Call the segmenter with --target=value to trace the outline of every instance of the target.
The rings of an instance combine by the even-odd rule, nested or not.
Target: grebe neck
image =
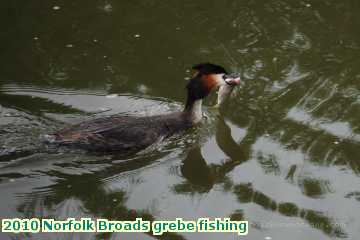
[[[189,118],[192,123],[195,124],[199,123],[201,121],[202,117],[202,99],[193,100],[189,100],[188,98],[188,100],[185,107],[184,112]]]

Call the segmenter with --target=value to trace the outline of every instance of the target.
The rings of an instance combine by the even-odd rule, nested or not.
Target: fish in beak
[[[219,87],[218,94],[217,103],[215,106],[215,107],[219,107],[231,93],[236,86],[240,85],[241,81],[241,78],[237,75],[233,74],[227,75],[226,73],[223,77],[225,84],[223,84]]]
[[[240,76],[239,76],[235,74],[224,74],[223,76],[224,82],[228,85],[232,86],[236,86],[240,84],[241,81]]]

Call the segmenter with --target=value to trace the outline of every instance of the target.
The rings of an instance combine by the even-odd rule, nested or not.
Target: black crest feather
[[[210,63],[202,63],[195,65],[191,68],[198,71],[199,71],[200,74],[220,74],[222,73],[227,74],[227,72],[222,66]]]

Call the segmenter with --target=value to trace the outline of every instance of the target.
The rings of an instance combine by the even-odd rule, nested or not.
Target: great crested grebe
[[[114,115],[87,121],[81,123],[62,130],[54,134],[54,142],[59,145],[99,152],[118,152],[122,153],[135,152],[144,149],[154,143],[159,139],[168,137],[173,134],[192,127],[201,121],[202,117],[202,99],[206,97],[211,91],[218,87],[225,85],[231,88],[240,83],[240,78],[228,75],[225,69],[221,66],[209,63],[203,63],[192,66],[195,73],[186,86],[187,92],[187,100],[183,111],[160,115],[135,117],[137,116],[128,116]]]

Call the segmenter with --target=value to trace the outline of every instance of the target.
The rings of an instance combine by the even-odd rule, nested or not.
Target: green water
[[[178,216],[191,221],[201,217],[230,217],[235,220],[248,220],[250,224],[249,235],[243,239],[358,239],[360,220],[360,2],[353,0],[334,0],[300,1],[284,0],[170,1],[148,0],[139,1],[85,0],[30,1],[2,0],[0,14],[0,218],[27,217],[57,218],[83,217],[131,220],[140,217],[150,220],[172,220]],[[241,74],[245,84],[235,90],[220,112],[207,107],[214,105],[215,95],[205,102],[205,118],[201,126],[154,145],[145,151],[125,159],[114,156],[95,156],[82,153],[46,152],[40,141],[44,136],[64,127],[87,119],[112,114],[152,115],[181,109],[185,96],[184,88],[192,65],[204,61],[214,62]],[[29,234],[30,239],[154,239],[150,234],[133,233],[119,234],[67,233],[51,234]],[[239,239],[233,233],[178,233],[162,236],[163,239]],[[0,233],[0,239],[24,238],[29,235]]]

